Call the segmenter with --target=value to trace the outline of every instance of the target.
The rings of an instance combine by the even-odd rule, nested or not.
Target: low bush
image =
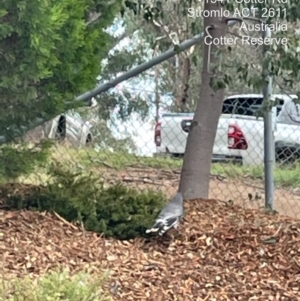
[[[149,190],[142,192],[127,187],[120,183],[109,187],[105,187],[102,181],[97,177],[91,173],[86,174],[82,169],[75,171],[71,171],[59,164],[55,163],[50,166],[49,173],[51,180],[46,187],[35,187],[28,193],[24,194],[6,194],[5,201],[8,206],[17,209],[24,209],[56,212],[68,221],[77,221],[82,222],[87,230],[94,231],[103,234],[107,237],[114,237],[120,239],[129,239],[141,236],[145,236],[145,230],[152,224],[158,213],[166,202],[164,195],[160,192]]]
[[[39,143],[34,144],[30,145],[24,144],[6,144],[0,147],[0,179],[7,179],[14,180],[23,175],[27,175],[31,173],[38,167],[45,165],[49,156],[50,156],[51,152],[50,150],[53,144],[53,142],[49,140],[46,140]]]
[[[128,239],[140,236],[145,236],[145,231],[154,221],[158,213],[162,208],[165,203],[165,197],[160,193],[149,190],[141,193],[134,189],[125,186],[121,184],[117,184],[101,191],[96,203],[96,213],[88,218],[85,223],[86,229],[95,231],[99,233],[103,233],[108,236],[112,236],[121,239]]]
[[[16,278],[8,280],[2,279],[0,282],[0,301],[58,301],[62,300],[83,301],[113,301],[112,297],[102,289],[108,275],[92,275],[86,272],[81,272],[71,276],[67,269],[63,271],[54,271],[48,274],[42,276],[37,279],[33,280],[28,277],[21,279]]]

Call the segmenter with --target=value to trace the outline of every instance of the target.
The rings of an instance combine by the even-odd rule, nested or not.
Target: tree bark
[[[218,47],[212,44],[210,48],[206,43],[203,43],[203,65],[201,85],[199,99],[197,103],[194,118],[188,136],[181,175],[179,190],[186,194],[185,199],[208,198],[209,190],[209,180],[213,147],[219,118],[222,110],[223,101],[225,89],[215,91],[210,87],[210,82],[213,75],[208,69],[208,65],[215,65],[219,63],[219,59],[215,52]],[[211,37],[219,39],[225,36],[226,30],[225,20],[223,18],[207,17],[204,20],[204,29],[213,24],[214,28],[208,30]],[[205,4],[204,10],[210,11],[215,10],[220,10],[221,6],[218,3],[214,4],[207,0]]]
[[[158,81],[159,77],[158,67],[156,65],[154,68],[155,75],[154,75],[155,93],[155,112],[156,110],[155,117],[155,121],[157,122],[159,121],[160,105],[159,85]]]
[[[178,58],[180,63],[179,64],[179,68],[175,68],[177,73],[176,72],[175,78],[176,76],[175,85],[175,90],[177,110],[176,111],[184,112],[186,111],[188,107],[189,93],[189,84],[191,73],[191,63],[188,54],[182,53]]]
[[[181,111],[184,112],[185,112],[187,107],[189,95],[189,83],[191,72],[191,64],[190,59],[187,54],[187,56],[184,58],[183,65],[183,77],[182,79],[183,83],[183,87],[181,101]]]

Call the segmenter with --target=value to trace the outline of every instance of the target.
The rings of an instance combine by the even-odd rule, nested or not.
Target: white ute
[[[278,162],[285,163],[300,159],[300,115],[299,104],[294,104],[293,98],[297,97],[293,95],[289,98],[285,99],[281,106],[280,105],[274,106],[272,110],[273,118],[274,146],[274,159]],[[263,165],[264,161],[264,125],[262,119],[256,120],[235,120],[231,119],[228,128],[228,148],[237,156],[241,156],[243,165]]]
[[[256,116],[256,112],[263,103],[263,94],[241,94],[227,97],[224,101],[221,115],[219,121],[213,149],[213,161],[242,161],[245,163],[244,153],[239,149],[233,148],[228,145],[228,135],[229,125],[234,125],[236,121],[244,128],[247,124],[249,129],[248,136],[249,140],[251,129],[255,132],[262,130],[261,125],[263,125],[263,118]],[[170,154],[173,156],[180,156],[184,154],[189,129],[194,113],[163,113],[160,121],[156,123],[154,139],[156,146],[156,154]],[[288,135],[281,132],[284,131],[293,124],[291,131],[295,131],[295,128],[298,121],[292,121],[290,115],[282,112],[289,112],[291,105],[296,106],[291,100],[297,96],[293,95],[289,96],[285,94],[276,94],[272,97],[278,100],[278,105],[273,108],[273,112],[274,118],[277,118],[278,130],[283,136]],[[253,145],[255,147],[255,140],[258,140],[256,147],[261,149],[262,153],[264,148],[261,148],[259,137],[254,136]],[[280,118],[275,116],[282,110]],[[283,130],[282,126],[283,122],[285,126]],[[300,125],[300,116],[299,123]]]

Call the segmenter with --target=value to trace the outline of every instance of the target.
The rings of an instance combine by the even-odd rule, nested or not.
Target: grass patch
[[[20,300],[33,301],[42,301],[46,300],[53,301],[67,300],[78,301],[113,301],[112,297],[103,290],[102,287],[107,279],[107,275],[92,275],[86,272],[81,272],[71,276],[68,270],[61,271],[53,271],[34,280],[27,277],[20,279],[16,278],[8,280],[2,279],[0,286],[0,301],[16,301]]]
[[[274,174],[275,185],[286,188],[290,187],[294,188],[299,187],[300,183],[300,166],[298,165],[294,168],[276,168]]]
[[[121,170],[127,167],[141,167],[169,169],[176,169],[181,168],[182,164],[182,159],[178,159],[157,157],[141,157],[131,154],[119,152],[115,153],[107,151],[98,152],[92,149],[84,149],[76,150],[71,148],[63,150],[60,148],[56,148],[53,153],[52,158],[60,160],[62,159],[70,162],[82,164],[86,166],[103,167],[110,167],[117,170]]]
[[[57,145],[53,147],[51,154],[51,158],[69,166],[79,167],[83,167],[87,170],[91,170],[107,168],[111,168],[117,170],[123,170],[129,167],[139,167],[169,170],[177,170],[181,168],[182,164],[182,158],[146,157],[141,157],[122,152],[114,153],[107,151],[98,152],[92,149],[86,148],[80,150],[70,147]],[[243,166],[236,164],[231,164],[213,163],[212,166],[211,173],[214,174],[224,176],[230,179],[248,178],[256,180],[264,180],[264,170],[263,166]],[[274,179],[276,187],[298,187],[300,184],[300,165],[295,164],[292,166],[276,166],[274,173]],[[30,175],[25,177],[20,177],[19,182],[39,184],[46,182],[48,178],[46,174],[46,170],[39,169]]]
[[[215,175],[219,175],[234,179],[237,179],[243,177],[247,177],[255,179],[263,179],[264,174],[263,167],[253,166],[254,167],[241,166],[243,165],[228,164],[214,163],[216,164],[212,164],[212,168],[211,173]]]
[[[248,177],[254,180],[264,180],[264,166],[248,166],[234,165],[215,163],[217,164],[212,164],[212,174],[222,175],[231,179],[238,179],[242,177]],[[274,181],[276,186],[284,188],[293,187],[299,187],[300,183],[300,165],[284,166],[277,165],[274,170]]]

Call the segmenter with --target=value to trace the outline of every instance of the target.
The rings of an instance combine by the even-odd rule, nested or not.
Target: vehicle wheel
[[[171,153],[171,157],[174,158],[178,159],[183,158],[183,156],[184,154]]]
[[[275,159],[276,157],[276,162],[283,164],[289,164],[299,160],[300,156],[300,154],[299,149],[298,149],[294,147],[279,147],[281,148],[276,148]]]
[[[86,146],[91,146],[93,138],[92,140],[92,138],[91,134],[88,134],[86,138]]]
[[[55,139],[58,140],[63,141],[66,137],[66,120],[65,116],[61,115],[63,116],[60,116],[58,123],[57,130],[55,134]]]

